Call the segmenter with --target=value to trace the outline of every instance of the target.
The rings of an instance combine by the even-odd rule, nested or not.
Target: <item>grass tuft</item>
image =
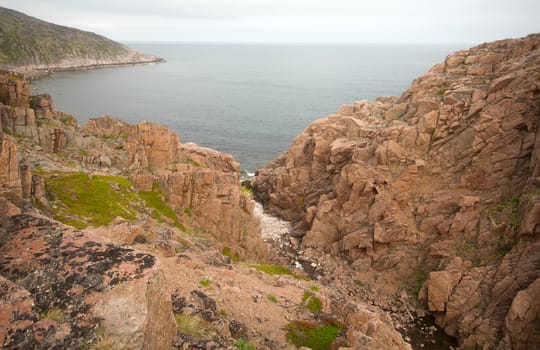
[[[271,294],[269,294],[268,296],[267,294],[267,299],[272,302],[274,303],[278,303],[278,300],[276,296]]]
[[[322,301],[311,293],[312,292],[305,291],[303,295],[301,305],[308,309],[309,310],[313,313],[319,313],[322,309]]]
[[[56,321],[60,323],[65,321],[66,318],[64,314],[63,310],[59,309],[60,308],[55,308],[47,311],[41,314],[41,319],[45,319],[52,320]]]
[[[207,287],[211,285],[212,284],[212,280],[208,277],[206,277],[204,278],[199,281],[199,285],[202,287]]]
[[[228,246],[224,246],[222,253],[224,256],[228,257],[233,261],[237,262],[241,260],[239,255],[238,252],[234,252],[233,254],[231,250]]]

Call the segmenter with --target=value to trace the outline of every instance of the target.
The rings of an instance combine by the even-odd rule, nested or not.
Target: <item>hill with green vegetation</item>
[[[38,19],[10,9],[0,7],[0,64],[3,68],[50,69],[55,70],[126,64],[158,62],[162,59],[158,57],[145,54],[97,34],[55,24]]]

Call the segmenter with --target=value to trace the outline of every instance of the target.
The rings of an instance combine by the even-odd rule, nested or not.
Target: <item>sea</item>
[[[231,154],[240,162],[243,172],[252,173],[264,166],[281,153],[287,150],[295,137],[314,120],[335,112],[341,105],[360,100],[372,100],[380,96],[398,96],[407,89],[415,78],[426,73],[431,66],[444,60],[447,55],[468,45],[419,45],[359,44],[355,45],[291,44],[284,45],[272,44],[169,44],[127,43],[132,47],[164,58],[167,62],[159,64],[59,72],[33,83],[33,93],[48,93],[52,95],[56,109],[76,116],[82,126],[90,118],[107,114],[134,123],[144,120],[166,125],[179,134],[182,142],[191,142]]]

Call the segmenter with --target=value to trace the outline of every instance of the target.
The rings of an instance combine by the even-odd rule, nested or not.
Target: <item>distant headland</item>
[[[97,34],[55,24],[44,21],[7,8],[0,7],[0,59],[0,68],[14,70],[29,75],[34,76],[50,71],[97,68],[111,66],[155,63],[164,62],[163,58],[141,52]]]

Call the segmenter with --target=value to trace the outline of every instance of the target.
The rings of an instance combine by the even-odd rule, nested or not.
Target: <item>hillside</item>
[[[147,55],[94,33],[49,23],[13,10],[0,7],[0,67],[9,68],[26,67],[30,69],[66,69],[121,64],[158,62],[162,60],[155,56]]]

